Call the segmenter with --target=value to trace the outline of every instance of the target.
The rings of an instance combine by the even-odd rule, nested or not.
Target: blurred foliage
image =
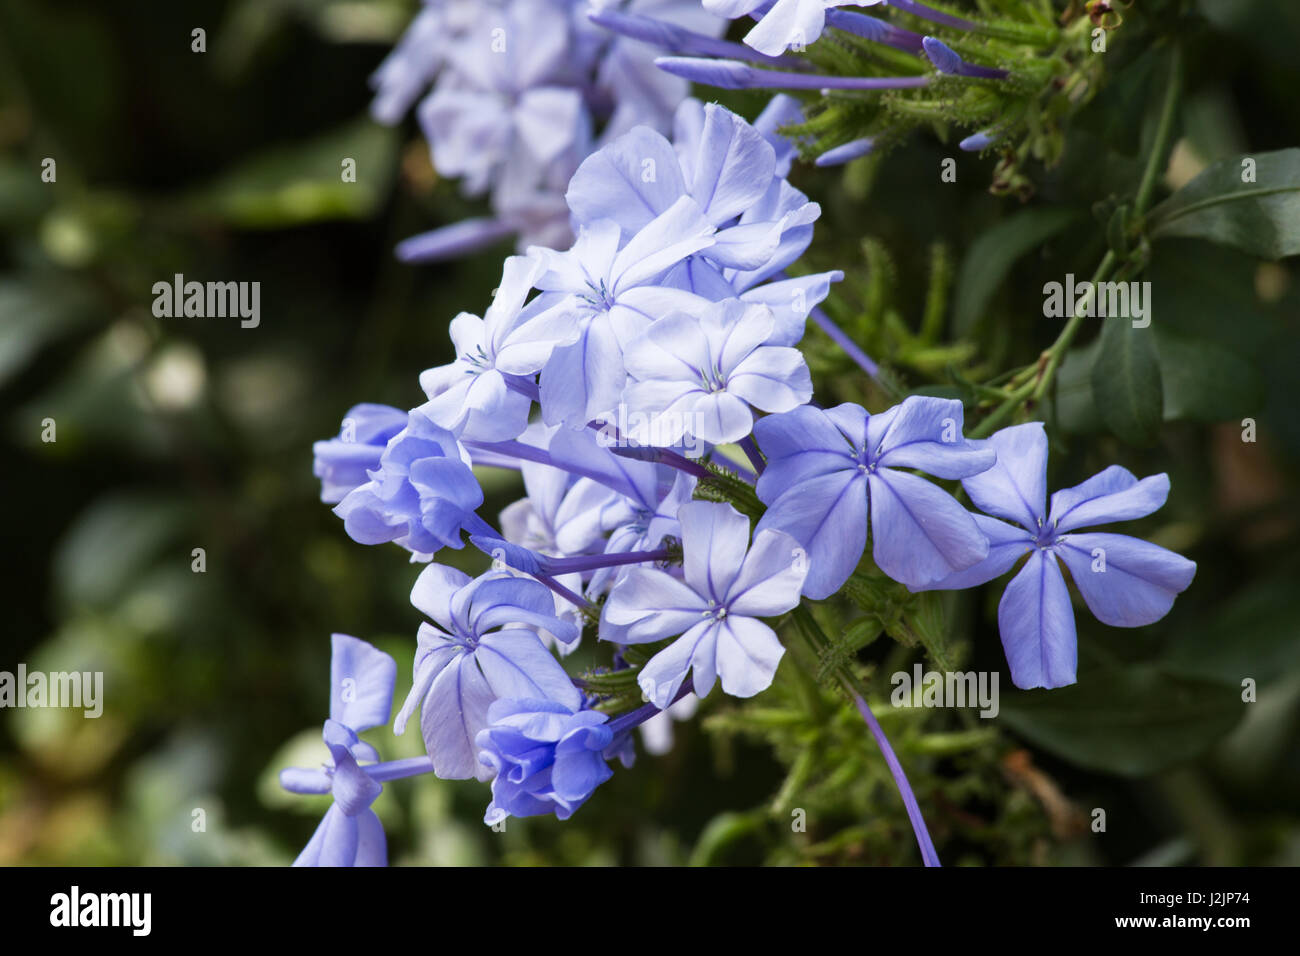
[[[383,647],[399,661],[398,698],[408,686],[417,617],[407,600],[416,573],[398,549],[355,546],[317,496],[309,448],[358,400],[416,404],[418,371],[449,359],[448,319],[484,307],[508,245],[459,263],[410,269],[390,255],[396,241],[477,209],[434,175],[414,126],[387,132],[367,120],[367,78],[413,10],[413,3],[299,0],[188,3],[10,0],[0,8],[0,401],[9,550],[2,669],[103,670],[107,706],[98,720],[51,708],[0,713],[0,863],[284,864],[314,830],[323,804],[280,791],[276,771],[320,759],[331,631],[349,632]],[[1116,461],[1140,475],[1168,470],[1174,487],[1167,507],[1131,529],[1198,561],[1197,581],[1161,623],[1134,631],[1109,629],[1080,614],[1081,684],[1058,692],[1006,692],[996,721],[966,711],[890,708],[888,675],[915,662],[996,671],[1003,667],[992,588],[925,600],[886,588],[865,566],[844,598],[816,608],[835,660],[865,680],[947,863],[1300,863],[1299,425],[1291,395],[1300,358],[1300,285],[1294,260],[1268,263],[1214,243],[1213,226],[1192,227],[1165,206],[1166,234],[1150,249],[1156,336],[1147,357],[1162,414],[1127,431],[1097,401],[1098,355],[1113,356],[1095,323],[1076,340],[1040,410],[1053,427],[1052,484],[1072,483]],[[959,156],[957,183],[938,180],[950,147],[926,128],[837,174],[797,166],[793,180],[823,206],[806,269],[846,269],[826,307],[885,368],[873,385],[812,327],[804,344],[824,403],[865,399],[874,408],[914,391],[961,397],[973,420],[988,408],[987,379],[1034,362],[1059,329],[1041,316],[1044,283],[1092,273],[1117,203],[1134,189],[1156,110],[1164,52],[1137,29],[1114,31],[1103,88],[1066,129],[1059,164],[1026,168],[1036,190],[1027,204],[988,194],[997,157]],[[512,820],[503,834],[482,826],[483,786],[426,779],[388,785],[378,804],[395,862],[429,864],[915,863],[904,809],[874,745],[820,661],[794,638],[773,690],[748,703],[712,694],[694,722],[677,724],[674,750],[617,773],[572,821]],[[1188,84],[1165,186],[1178,187],[1248,152],[1292,150],[1300,136],[1295,66],[1296,8],[1263,0],[1202,0],[1187,23]],[[231,319],[154,319],[151,286],[179,273],[196,280],[261,281],[262,323],[252,330]],[[366,734],[388,759],[419,753],[418,735]],[[520,495],[512,480],[489,484],[489,514]],[[725,102],[752,117],[760,99],[728,93]],[[1258,703],[1240,704],[1240,682],[1258,681]],[[190,52],[193,28],[207,29],[207,53]],[[1106,809],[1107,832],[1090,832],[1091,809]],[[343,158],[357,160],[357,183],[340,181]],[[1244,417],[1258,421],[1258,441],[1241,441]],[[481,557],[463,551],[445,559],[476,569]],[[46,157],[57,161],[57,182],[41,182]]]

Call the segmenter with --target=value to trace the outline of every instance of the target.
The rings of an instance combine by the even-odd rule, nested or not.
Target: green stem
[[[1181,96],[1184,68],[1181,46],[1175,42],[1171,53],[1170,73],[1157,130],[1136,197],[1134,211],[1136,216],[1141,217],[1149,207],[1160,175],[1166,169],[1171,149],[1178,106]]]
[[[880,750],[905,806],[925,866],[941,866],[940,862],[910,783],[887,738],[866,701],[866,690],[847,664],[836,666],[835,671],[842,686],[849,694],[867,725]],[[792,611],[792,617],[811,648],[820,655],[830,642],[807,607],[801,603]]]
[[[1053,343],[1040,357],[1038,374],[1017,388],[971,432],[971,438],[986,438],[1016,412],[1026,400],[1038,402],[1048,389],[1067,351],[1077,334],[1088,311],[1086,298],[1083,308],[1077,309],[1071,303],[1071,316]],[[1166,168],[1171,149],[1184,76],[1184,68],[1181,46],[1175,44],[1172,50],[1169,78],[1153,143],[1147,159],[1134,204],[1134,214],[1140,218],[1149,207],[1161,172]],[[1119,256],[1112,250],[1107,252],[1092,278],[1088,296],[1095,295],[1098,284],[1108,279],[1120,264]]]
[[[1091,304],[1091,297],[1095,295],[1099,283],[1107,280],[1117,264],[1118,256],[1112,251],[1108,251],[1092,278],[1085,300],[1087,304],[1083,309],[1072,309],[1071,317],[1052,346],[1048,349],[1046,363],[1043,367],[1043,371],[1032,391],[1031,398],[1036,401],[1044,394],[1063,358],[1065,352],[1072,343]]]

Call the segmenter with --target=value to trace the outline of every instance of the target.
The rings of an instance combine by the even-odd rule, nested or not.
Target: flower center
[[[585,294],[580,294],[579,298],[598,310],[607,311],[615,305],[611,292],[608,288],[604,279],[600,279],[598,284],[588,281],[587,285],[589,292]]]
[[[1047,525],[1042,518],[1036,518],[1037,529],[1037,533],[1035,537],[1035,545],[1041,550],[1046,550],[1056,543],[1057,536],[1055,524]]]
[[[491,362],[481,344],[475,346],[474,351],[463,353],[460,357],[470,368],[465,369],[465,373],[471,375],[477,375],[490,367]]]

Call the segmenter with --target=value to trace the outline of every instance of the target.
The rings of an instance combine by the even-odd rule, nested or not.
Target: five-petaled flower
[[[928,587],[938,590],[977,586],[1001,575],[1027,554],[1029,559],[1007,586],[999,605],[999,628],[1014,683],[1023,688],[1064,686],[1076,681],[1077,650],[1074,614],[1060,564],[1064,563],[1089,609],[1102,623],[1123,627],[1146,626],[1166,616],[1176,596],[1191,584],[1197,564],[1167,549],[1127,535],[1078,531],[1083,527],[1144,517],[1163,506],[1170,488],[1167,474],[1140,479],[1114,464],[1081,484],[1055,492],[1047,509],[1046,480],[1048,445],[1042,422],[1033,422],[1000,430],[986,442],[997,454],[996,466],[961,483],[974,504],[983,511],[1016,524],[977,514],[972,516],[991,544],[985,560]]]
[[[797,605],[807,568],[797,542],[783,532],[758,530],[750,547],[750,521],[728,504],[692,500],[679,509],[684,560],[682,580],[663,570],[638,568],[628,571],[605,605],[604,613],[614,625],[629,625],[619,640],[632,644],[654,642],[673,635],[683,635],[649,660],[637,677],[644,696],[662,710],[671,703],[690,671],[697,695],[706,696],[719,676],[725,693],[750,698],[770,685],[784,650],[773,630],[759,618],[779,616]]]
[[[376,761],[380,758],[374,747],[358,738],[356,733],[388,722],[397,668],[391,656],[354,637],[336,633],[332,637],[330,716],[324,723],[323,738],[331,754],[332,765],[319,769],[289,768],[281,772],[280,782],[289,791],[304,794],[332,793],[334,801],[309,842],[295,862],[294,866],[385,866],[387,861],[386,841],[382,824],[370,806],[382,791],[382,785],[369,777],[357,760]]]
[[[873,416],[852,402],[827,410],[805,406],[758,421],[753,432],[769,463],[757,483],[757,494],[769,506],[757,528],[785,531],[807,549],[810,567],[803,593],[818,600],[834,594],[853,572],[866,547],[869,505],[872,551],[877,567],[896,580],[915,588],[933,583],[986,558],[989,545],[970,515],[943,489],[903,469],[918,469],[941,478],[964,478],[990,468],[995,453],[966,440],[961,433],[963,417],[960,401],[913,395],[900,404]]]

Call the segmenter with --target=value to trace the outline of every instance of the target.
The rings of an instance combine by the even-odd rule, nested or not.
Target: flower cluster
[[[383,781],[422,772],[491,782],[490,824],[512,815],[571,815],[611,773],[610,760],[631,761],[630,731],[720,687],[725,694],[750,698],[771,686],[785,650],[773,624],[802,603],[834,596],[865,560],[910,590],[973,587],[1026,562],[1006,590],[999,618],[1014,681],[1021,687],[1057,687],[1075,680],[1074,629],[1062,561],[1094,614],[1109,625],[1136,626],[1161,618],[1195,573],[1191,561],[1119,534],[1078,534],[1079,527],[1145,515],[1162,505],[1168,482],[1112,468],[1045,503],[1046,440],[1037,424],[1005,429],[986,441],[966,439],[960,401],[915,395],[876,415],[853,403],[817,408],[799,344],[806,320],[840,272],[789,278],[785,272],[809,244],[820,210],[788,182],[789,147],[724,108],[687,99],[676,109],[672,142],[647,125],[632,128],[583,160],[564,195],[578,237],[564,252],[538,246],[506,260],[498,290],[482,317],[461,313],[450,324],[455,360],[419,376],[427,401],[409,411],[358,404],[336,438],[316,445],[316,474],[350,537],[364,544],[395,542],[424,564],[410,601],[429,620],[419,627],[412,687],[394,722],[399,735],[417,712],[427,758],[384,765],[356,733],[386,721],[392,697],[392,660],[354,639],[336,637],[330,719],[324,732],[333,762],[321,771],[285,773],[291,790],[335,794],[335,803],[300,862],[381,862],[383,835],[370,807]],[[490,519],[475,471],[484,467],[519,471],[527,496]],[[611,649],[611,666],[574,676],[563,661],[587,632]],[[435,562],[438,552],[467,542],[494,559],[477,578]],[[971,514],[927,476],[958,481],[982,514]]]
[[[596,149],[637,125],[668,131],[675,108],[689,92],[689,84],[654,67],[655,49],[641,40],[612,33],[590,20],[588,0],[427,0],[401,41],[373,76],[372,114],[380,123],[395,124],[420,100],[416,113],[440,176],[459,179],[467,195],[491,194],[492,216],[454,224],[407,240],[397,250],[408,261],[426,261],[460,254],[516,234],[522,249],[530,244],[563,245],[572,238],[563,189],[580,162]],[[648,17],[710,40],[727,22],[703,10],[695,0],[633,0],[595,3],[595,16],[607,7],[614,15]]]

